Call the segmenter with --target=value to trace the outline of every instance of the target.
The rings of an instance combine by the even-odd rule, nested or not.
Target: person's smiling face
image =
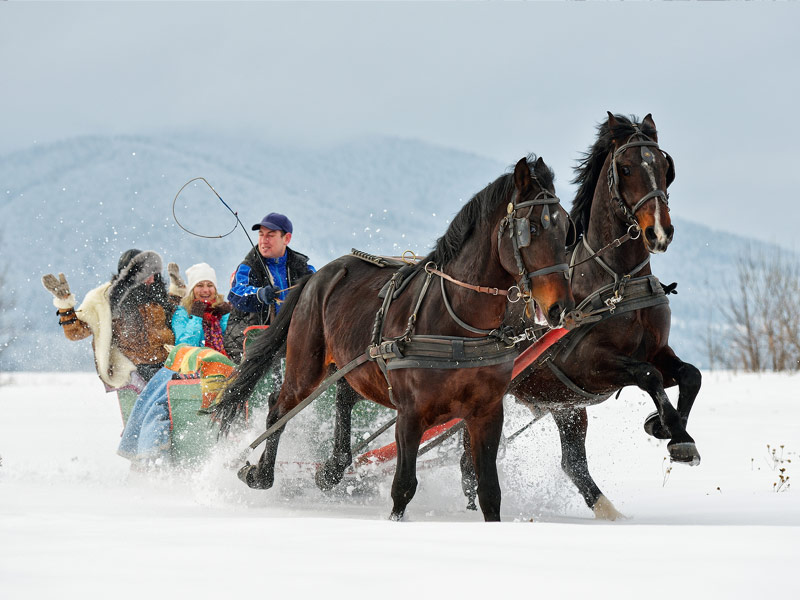
[[[262,226],[259,231],[258,246],[260,254],[265,258],[279,258],[283,256],[290,241],[292,234],[277,230],[268,229]]]
[[[217,295],[216,287],[211,281],[205,280],[196,284],[193,290],[194,294],[194,299],[206,302],[212,303]]]

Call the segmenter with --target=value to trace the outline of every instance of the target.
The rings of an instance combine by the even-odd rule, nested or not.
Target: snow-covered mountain
[[[91,370],[92,364],[88,342],[70,343],[63,338],[48,294],[40,285],[41,274],[65,272],[77,297],[110,278],[121,252],[132,247],[155,250],[184,268],[199,261],[210,262],[223,282],[250,248],[240,229],[223,238],[209,239],[188,235],[173,218],[173,199],[184,184],[194,177],[204,177],[240,217],[247,229],[272,210],[288,214],[296,227],[292,247],[309,255],[316,268],[354,248],[395,255],[408,249],[425,254],[464,202],[520,159],[511,156],[507,166],[490,159],[412,140],[372,137],[324,148],[293,148],[243,140],[181,135],[157,137],[121,136],[76,138],[0,157],[0,247],[6,272],[6,290],[15,304],[1,319],[16,330],[16,338],[0,357],[0,370]],[[711,300],[723,298],[723,283],[733,272],[733,260],[747,239],[716,232],[673,214],[677,237],[667,253],[653,259],[656,274],[666,282],[679,281],[679,294],[671,297],[673,312],[673,345],[681,356],[697,364],[705,363],[699,335],[707,327]],[[183,226],[202,235],[221,235],[231,230],[236,220],[205,184],[198,180],[186,187],[175,204],[175,214]],[[556,173],[559,191],[568,207],[570,173]]]

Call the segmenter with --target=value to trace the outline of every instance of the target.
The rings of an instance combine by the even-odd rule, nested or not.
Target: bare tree
[[[800,367],[800,265],[796,256],[776,250],[770,253],[760,252],[756,254],[748,247],[737,259],[737,281],[730,289],[726,304],[721,307],[726,326],[714,329],[710,324],[706,336],[706,344],[710,362],[730,368],[752,371],[772,370],[777,371],[797,371]]]

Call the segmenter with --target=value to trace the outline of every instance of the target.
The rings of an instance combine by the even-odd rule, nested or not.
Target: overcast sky
[[[556,171],[559,194],[571,199],[571,167],[594,138],[594,127],[608,111],[642,116],[652,113],[660,132],[661,145],[675,157],[678,178],[671,189],[672,213],[716,228],[779,242],[794,250],[800,185],[798,103],[800,88],[800,5],[755,3],[407,4],[27,3],[1,2],[0,15],[0,155],[80,134],[151,133],[187,130],[232,136],[244,134],[273,142],[324,144],[372,132],[414,138],[490,157],[509,165],[528,152],[540,154]]]

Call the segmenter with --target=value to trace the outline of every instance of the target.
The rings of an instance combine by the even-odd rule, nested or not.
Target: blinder
[[[671,156],[666,152],[662,150],[662,154],[663,153],[668,163],[668,167],[666,175],[666,185],[668,188],[675,178],[675,170],[674,161]]]
[[[542,205],[542,210],[539,222],[541,226],[542,230],[548,230],[558,213],[553,214],[552,219],[549,204],[560,204],[560,199],[546,190],[542,190],[533,200],[517,203],[511,202],[508,207],[508,218],[513,224],[513,234],[518,248],[524,248],[530,245],[532,235],[538,235],[539,229],[536,223],[532,223],[530,217],[533,207],[537,205]],[[519,209],[527,207],[529,209],[526,217],[516,217],[516,213]]]
[[[531,238],[532,230],[535,230],[535,225],[532,226],[528,218],[513,218],[514,226],[514,234],[516,237],[518,248],[524,248],[529,246],[531,242]]]
[[[578,240],[577,227],[574,221],[569,213],[566,213],[568,222],[567,226],[566,247],[568,249],[572,249],[576,245]]]

